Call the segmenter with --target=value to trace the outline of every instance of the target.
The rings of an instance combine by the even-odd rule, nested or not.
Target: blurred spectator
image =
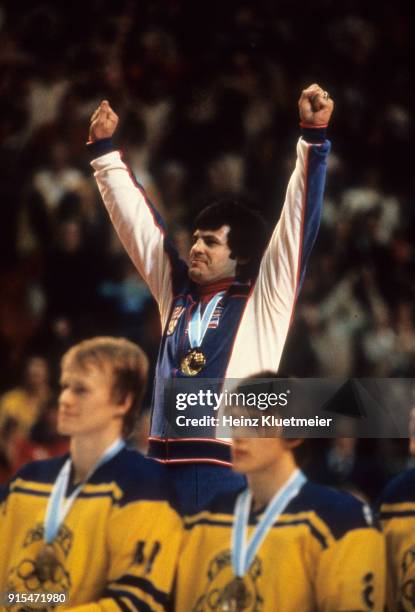
[[[122,254],[116,262],[114,279],[105,279],[100,285],[98,289],[98,293],[107,309],[107,317],[111,317],[117,335],[124,337],[140,339],[137,336],[137,330],[140,320],[148,302],[151,300],[151,294],[146,284],[141,278],[138,271],[126,255]]]
[[[20,467],[26,463],[36,460],[41,460],[46,459],[66,453],[69,449],[69,444],[68,439],[62,436],[57,433],[57,414],[58,406],[56,397],[51,397],[42,405],[37,418],[31,429],[28,437],[23,436],[16,440],[13,446],[11,462],[12,472],[16,472]]]
[[[55,387],[58,383],[60,368],[60,361],[63,355],[72,345],[76,343],[77,337],[71,322],[67,317],[59,317],[53,318],[49,318],[45,320],[43,325],[33,337],[28,345],[30,351],[48,355],[50,367],[52,386]]]
[[[23,434],[19,432],[19,427],[17,421],[11,417],[7,417],[5,420],[0,422],[0,485],[5,483],[13,476],[13,462],[14,452],[16,445],[20,440],[25,439]]]
[[[49,366],[47,361],[42,357],[38,356],[34,356],[27,359],[24,368],[23,378],[21,384],[17,387],[3,394],[0,398],[0,423],[4,423],[8,419],[15,419],[20,434],[27,435],[39,415],[43,403],[50,397],[52,392],[49,377]]]
[[[95,213],[95,201],[92,188],[80,170],[70,165],[68,147],[62,142],[57,142],[51,147],[50,156],[45,167],[35,171],[28,195],[26,204],[21,213],[18,239],[19,251],[25,253],[41,248],[46,248],[58,231],[58,224],[61,219],[83,215],[85,222],[94,222]]]
[[[395,329],[396,329],[396,343],[393,351],[394,363],[394,375],[404,377],[415,377],[415,335],[414,312],[414,304],[403,301],[398,304]]]
[[[389,449],[387,445],[375,439],[358,439],[351,437],[333,439],[319,440],[319,448],[313,454],[310,463],[305,470],[310,478],[328,486],[337,487],[348,491],[363,500],[373,503],[380,494],[393,472],[382,456],[382,450]]]
[[[99,311],[97,299],[97,289],[105,267],[90,245],[85,244],[81,223],[77,218],[63,220],[59,223],[57,236],[54,244],[49,250],[47,259],[45,263],[43,286],[47,303],[47,317],[67,317],[72,325],[79,325],[79,331],[88,332],[88,327],[93,330],[95,313]]]
[[[81,172],[77,169],[71,166],[69,162],[69,153],[66,145],[62,142],[56,142],[50,152],[50,158],[45,168],[42,168],[34,173],[33,180],[33,187],[41,196],[48,212],[52,213],[57,210],[58,206],[64,195],[70,192],[78,192],[85,188],[86,180]]]
[[[364,324],[364,314],[358,300],[354,294],[355,279],[350,275],[337,284],[333,286],[333,290],[317,305],[307,305],[302,308],[302,315],[308,324],[311,344],[317,359],[319,371],[323,374],[329,376],[351,376],[355,365],[354,360],[355,355],[354,351],[355,337]]]
[[[388,310],[384,308],[383,312],[374,315],[374,320],[368,327],[361,341],[363,355],[365,359],[366,369],[370,375],[382,377],[390,375],[393,369],[394,357],[395,348],[396,348],[395,334],[391,326]]]

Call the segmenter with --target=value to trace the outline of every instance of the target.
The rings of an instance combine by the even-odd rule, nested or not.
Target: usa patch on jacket
[[[168,336],[172,335],[177,325],[179,319],[185,310],[185,306],[176,306],[173,311],[169,322],[166,334]]]

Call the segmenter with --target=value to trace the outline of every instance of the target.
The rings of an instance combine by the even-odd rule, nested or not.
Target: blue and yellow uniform
[[[389,484],[382,495],[380,505],[380,519],[386,538],[388,562],[388,599],[389,609],[401,612],[415,610],[415,468],[400,475]]]
[[[100,610],[111,611],[157,611],[165,609],[174,571],[172,559],[176,559],[182,533],[181,520],[166,500],[166,480],[165,467],[145,458],[135,451],[123,449],[117,455],[97,469],[78,496],[61,526],[53,544],[57,566],[47,580],[42,582],[35,570],[36,559],[44,544],[44,519],[47,504],[55,479],[68,456],[28,464],[12,480],[2,499],[0,511],[0,592],[15,591],[25,593],[36,592],[68,592],[68,602],[63,606],[93,612]],[[69,484],[67,494],[74,486]]]
[[[330,611],[383,611],[385,583],[385,550],[383,534],[372,524],[370,511],[363,503],[349,495],[307,482],[292,500],[267,534],[244,578],[240,607],[244,611],[274,612],[281,609],[285,612]],[[176,583],[176,610],[200,612],[227,610],[227,597],[234,579],[230,547],[235,496],[218,498],[209,510],[186,518],[184,543],[179,562]],[[261,513],[250,513],[248,533],[250,537]]]

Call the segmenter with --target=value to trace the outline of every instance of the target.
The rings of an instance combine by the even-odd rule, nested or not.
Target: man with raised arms
[[[178,492],[182,507],[187,513],[202,508],[219,490],[239,490],[244,480],[230,471],[230,443],[216,438],[215,427],[206,428],[203,437],[197,440],[191,431],[175,433],[163,395],[166,380],[194,379],[220,379],[214,392],[221,389],[220,378],[243,378],[264,369],[278,368],[308,258],[317,234],[320,220],[326,172],[326,158],[331,145],[326,139],[326,131],[333,109],[333,101],[319,85],[313,84],[301,93],[299,107],[302,135],[297,144],[297,162],[289,183],[281,217],[269,240],[262,220],[258,214],[232,199],[220,200],[203,209],[195,221],[188,266],[180,260],[168,237],[162,220],[131,173],[120,152],[111,141],[119,119],[107,101],[103,101],[92,116],[89,137],[89,147],[96,180],[115,229],[142,277],[146,280],[159,307],[163,333],[157,365],[153,402],[149,456],[168,464],[172,476],[179,485]],[[208,409],[199,407],[199,415],[205,414]]]

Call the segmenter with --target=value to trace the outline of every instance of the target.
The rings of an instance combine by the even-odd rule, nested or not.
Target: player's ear
[[[304,439],[300,438],[294,438],[290,439],[285,439],[286,447],[290,450],[294,450],[294,449],[299,447],[304,441]]]
[[[124,416],[130,409],[132,405],[133,401],[133,397],[131,393],[128,393],[122,398],[118,400],[117,405],[115,409],[115,414],[118,416]]]
[[[237,263],[239,266],[248,264],[251,260],[251,258],[249,257],[237,257]]]

